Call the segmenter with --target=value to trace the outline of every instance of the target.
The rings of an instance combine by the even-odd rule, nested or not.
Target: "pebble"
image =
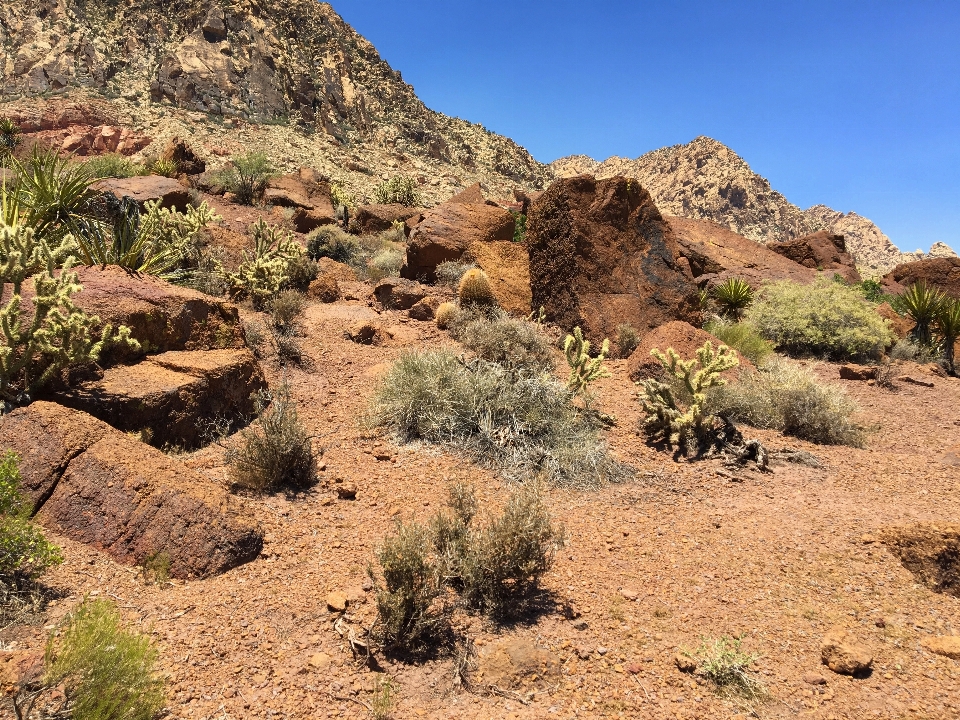
[[[346,593],[339,591],[333,591],[327,595],[327,608],[332,612],[343,612],[347,609],[348,599]]]

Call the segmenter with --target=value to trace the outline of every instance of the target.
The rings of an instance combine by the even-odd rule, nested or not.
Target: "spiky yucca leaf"
[[[933,341],[931,327],[946,299],[943,291],[938,288],[929,285],[922,280],[913,284],[898,297],[897,302],[900,310],[911,318],[917,324],[912,333],[914,338],[921,346],[929,347]]]
[[[720,307],[723,314],[739,319],[741,312],[753,302],[754,292],[748,283],[739,278],[730,278],[713,288],[713,297]]]

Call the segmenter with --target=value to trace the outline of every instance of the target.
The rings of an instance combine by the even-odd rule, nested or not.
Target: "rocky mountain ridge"
[[[282,5],[257,0],[217,1],[208,3],[94,0],[41,0],[38,6],[12,5],[0,18],[0,98],[32,107],[39,98],[59,97],[107,100],[116,112],[161,139],[172,130],[198,136],[198,145],[229,147],[230,132],[238,125],[254,133],[254,143],[266,149],[280,165],[297,163],[304,155],[318,158],[310,164],[342,168],[343,179],[360,191],[379,182],[381,174],[413,173],[423,177],[427,196],[442,197],[481,178],[497,192],[516,186],[539,189],[551,178],[549,171],[514,142],[474,124],[429,110],[368,41],[356,33],[328,4],[307,0],[292,0]]]
[[[822,204],[803,210],[790,202],[732,150],[716,140],[702,136],[689,143],[655,150],[634,160],[615,156],[600,162],[581,154],[559,159],[549,166],[557,177],[567,177],[587,173],[603,178],[623,175],[636,178],[648,190],[663,213],[680,217],[709,220],[757,242],[786,241],[821,230],[844,235],[848,249],[870,276],[884,274],[899,264],[925,258],[955,256],[944,243],[935,243],[930,253],[900,251],[873,222],[855,213],[840,213]]]

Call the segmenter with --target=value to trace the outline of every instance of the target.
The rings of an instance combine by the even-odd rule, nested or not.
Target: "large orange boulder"
[[[407,253],[406,263],[400,272],[403,277],[431,282],[436,280],[436,267],[443,262],[459,260],[472,244],[513,240],[515,220],[509,211],[484,201],[478,185],[424,213],[424,218],[411,233]]]
[[[225,489],[169,456],[84,413],[47,402],[37,402],[0,418],[0,451],[12,450],[19,455],[24,492],[33,501],[39,523],[55,532],[104,551],[119,562],[135,565],[163,551],[170,558],[170,574],[175,578],[204,577],[220,573],[257,558],[263,546],[263,533],[255,521]]]
[[[149,201],[159,201],[163,208],[174,208],[182,212],[186,211],[191,199],[189,190],[176,180],[161,176],[150,175],[125,178],[112,178],[99,181],[93,187],[101,192],[111,194],[119,198],[128,197],[134,200],[142,207]]]
[[[880,280],[885,293],[898,294],[902,292],[908,287],[918,282],[923,281],[929,285],[939,288],[952,297],[960,298],[960,258],[954,257],[944,257],[940,258],[932,258],[901,264],[896,267]]]
[[[771,242],[766,245],[769,249],[806,267],[831,274],[837,274],[850,283],[860,282],[861,278],[851,254],[847,251],[844,236],[826,231],[820,231],[795,239],[782,242]]]
[[[142,438],[157,447],[197,448],[210,440],[204,433],[213,422],[243,423],[256,412],[251,395],[267,386],[258,362],[247,349],[161,353],[133,366],[120,366],[106,370],[101,378],[88,381],[71,388],[51,393],[48,397],[66,406],[86,412],[122,431],[140,433]]]
[[[646,379],[664,379],[666,372],[661,363],[651,353],[652,349],[657,349],[665,354],[668,348],[672,348],[685,360],[696,358],[696,351],[709,341],[716,348],[723,344],[719,339],[703,330],[682,321],[674,321],[665,324],[646,334],[628,360],[627,369],[629,377],[634,381],[640,381]],[[729,380],[736,379],[742,370],[755,370],[754,365],[745,357],[739,355],[740,365],[724,372],[723,376]]]
[[[671,227],[658,210],[648,192],[635,180],[618,177],[602,180],[586,175],[557,181],[531,205],[528,218],[526,242],[529,253],[533,308],[544,307],[548,318],[566,331],[578,325],[594,344],[615,336],[619,325],[627,322],[642,332],[674,320],[699,322],[699,291],[691,278],[678,265],[679,247]]]
[[[486,273],[490,281],[493,292],[499,306],[511,314],[526,316],[531,313],[532,295],[530,281],[530,265],[528,251],[524,245],[512,242],[477,242],[470,245],[465,255]]]
[[[742,236],[709,220],[699,220],[677,217],[666,217],[676,237],[680,255],[679,262],[688,266],[691,277],[702,287],[710,288],[730,278],[740,278],[757,290],[764,282],[784,280],[807,284],[814,281],[817,275],[816,271],[794,261],[755,241]]]

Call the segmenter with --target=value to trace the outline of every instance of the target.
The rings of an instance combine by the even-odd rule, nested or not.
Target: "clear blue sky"
[[[938,239],[960,251],[960,2],[925,0],[754,0],[730,2],[692,0],[488,1],[427,0],[403,3],[362,0],[335,0],[332,6],[398,70],[430,108],[476,122],[516,140],[542,162],[581,152],[601,160],[611,155],[633,157],[706,134],[730,146],[790,200],[801,207],[822,203],[844,212],[855,211],[875,221],[902,250],[926,249]]]

